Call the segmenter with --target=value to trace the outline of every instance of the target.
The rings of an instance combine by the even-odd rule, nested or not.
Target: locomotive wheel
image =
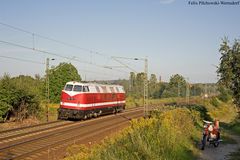
[[[85,120],[88,118],[86,114],[85,114],[83,118]]]
[[[98,117],[98,115],[95,111],[93,115],[95,118]]]
[[[113,114],[117,114],[117,109],[115,107],[113,110]]]
[[[93,117],[93,113],[89,113],[88,116],[89,120],[90,119]]]

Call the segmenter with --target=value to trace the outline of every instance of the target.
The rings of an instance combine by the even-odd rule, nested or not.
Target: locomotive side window
[[[82,86],[80,85],[75,85],[73,89],[73,91],[80,92],[82,91]]]
[[[96,86],[96,89],[99,94],[100,92],[100,90],[98,86]]]
[[[66,91],[72,91],[73,85],[69,84],[67,84],[64,89]]]
[[[106,86],[101,86],[101,87],[103,91],[103,93],[107,93],[107,89]]]
[[[116,86],[116,91],[119,92],[118,86],[117,88]]]
[[[111,93],[115,93],[115,92],[113,87],[110,87]]]
[[[83,86],[83,92],[89,92],[89,87],[87,86]]]

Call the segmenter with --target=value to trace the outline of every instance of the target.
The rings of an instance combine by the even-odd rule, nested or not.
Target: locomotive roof
[[[74,81],[71,81],[66,83],[67,84],[72,84],[77,85],[75,84],[80,85],[91,86],[89,85],[93,86],[91,85],[96,86],[116,86],[121,87],[123,86],[119,85],[106,84],[92,83],[87,83]]]
[[[123,86],[119,85],[109,85],[105,84],[91,83],[85,83],[73,81],[71,81],[66,83],[66,87],[68,85],[74,85],[74,86],[76,85],[87,86],[88,90],[87,92],[96,93],[125,93],[124,88]],[[68,89],[64,89],[65,91],[69,91]],[[79,89],[81,93],[81,89],[79,87]],[[72,86],[70,90],[74,89],[72,88]]]

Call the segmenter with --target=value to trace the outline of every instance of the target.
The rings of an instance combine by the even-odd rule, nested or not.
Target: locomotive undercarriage
[[[66,120],[67,119],[86,119],[94,117],[97,117],[101,115],[111,114],[115,114],[119,112],[122,112],[125,108],[125,106],[118,106],[116,107],[109,107],[97,109],[91,110],[76,110],[72,109],[60,108],[58,110],[58,119]]]

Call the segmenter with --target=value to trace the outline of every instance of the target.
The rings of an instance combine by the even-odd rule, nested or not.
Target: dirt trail
[[[200,156],[199,160],[226,160],[229,158],[226,156],[230,154],[228,153],[235,152],[239,147],[240,149],[240,136],[232,135],[229,136],[237,142],[237,144],[221,144],[216,148],[215,148],[211,145],[212,146],[207,145],[205,148],[205,150],[201,152],[201,156]]]

